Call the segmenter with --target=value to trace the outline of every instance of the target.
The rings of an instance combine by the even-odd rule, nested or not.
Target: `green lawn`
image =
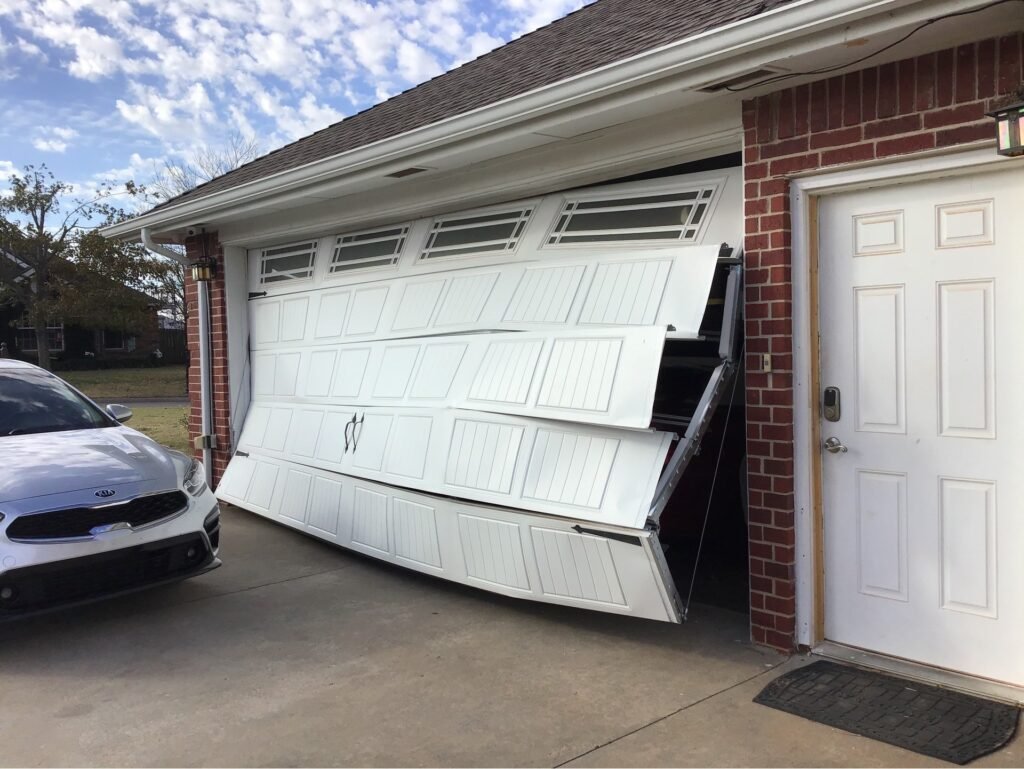
[[[133,416],[127,425],[144,433],[156,441],[169,447],[191,455],[188,444],[186,421],[187,407],[138,407],[133,409]]]
[[[119,398],[128,399],[135,398],[184,397],[186,385],[185,366],[163,366],[150,368],[135,368],[57,372],[58,375],[90,397]]]

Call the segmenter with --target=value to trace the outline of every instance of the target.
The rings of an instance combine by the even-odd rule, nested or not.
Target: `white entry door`
[[[893,656],[1024,686],[1024,288],[1024,175],[1017,166],[1010,171],[984,172],[843,194],[822,199],[820,210],[820,299],[821,387],[839,388],[839,420],[821,419],[821,440],[835,439],[832,452],[823,446],[825,631],[829,640]]]

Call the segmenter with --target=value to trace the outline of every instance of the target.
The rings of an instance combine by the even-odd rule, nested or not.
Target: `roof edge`
[[[896,11],[922,3],[918,0],[798,0],[790,3],[559,81],[410,131],[223,190],[152,211],[100,230],[105,237],[138,240],[141,229],[169,229],[186,225],[189,218],[225,212],[261,199],[331,178],[343,170],[350,172],[398,160],[404,156],[454,144],[483,132],[508,127],[581,102],[597,99],[613,92],[638,87],[650,80],[699,70],[723,58],[782,43],[815,30],[837,27],[871,13]],[[937,15],[935,6],[948,4],[932,2],[930,15]],[[968,5],[984,4],[981,0]]]

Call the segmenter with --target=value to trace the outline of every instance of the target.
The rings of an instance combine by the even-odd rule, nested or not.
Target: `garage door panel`
[[[381,321],[387,304],[388,297],[392,293],[388,285],[358,289],[354,291],[351,309],[344,330],[344,336],[348,338],[363,338],[375,335],[381,325]]]
[[[646,428],[649,424],[665,336],[663,328],[616,329],[556,333],[498,333],[370,343],[350,350],[348,346],[291,348],[286,352],[257,352],[256,402],[264,401],[372,406],[381,405],[449,407],[632,428]],[[276,384],[271,389],[259,384],[264,376],[274,376]],[[333,376],[333,384],[326,393],[328,378]]]
[[[343,334],[347,317],[348,308],[351,297],[351,291],[330,291],[324,290],[317,299],[312,300],[317,302],[316,323],[314,330],[314,339],[327,341],[340,339]],[[274,299],[263,300],[267,304],[277,303]]]
[[[499,272],[484,270],[471,275],[456,276],[447,281],[446,292],[443,298],[434,324],[435,328],[442,331],[454,326],[477,325],[498,281]]]
[[[281,489],[268,508],[253,503],[247,484],[228,480],[241,478],[240,470],[229,470],[216,494],[221,499],[317,537],[403,567],[512,597],[679,623],[678,598],[670,577],[661,567],[655,552],[661,548],[654,533],[642,528],[635,529],[591,527],[581,534],[576,520],[463,502],[299,465],[279,459],[235,457],[231,466],[241,468],[272,467],[296,489],[292,496]]]
[[[239,449],[254,459],[270,457],[386,483],[473,500],[627,526],[641,526],[646,519],[672,435],[659,432],[615,430],[464,410],[398,408],[347,408],[274,403],[263,405],[271,411],[261,445],[247,443],[248,437],[260,434],[256,429],[244,431]]]
[[[338,353],[338,362],[335,369],[331,395],[336,398],[358,398],[362,390],[364,379],[372,348],[366,347],[340,349]]]
[[[624,257],[621,253],[597,252],[586,258],[559,258],[552,264],[510,264],[501,268],[465,266],[461,269],[419,277],[394,277],[352,288],[351,292],[322,289],[306,291],[301,299],[291,295],[253,299],[255,328],[267,328],[252,337],[253,349],[267,349],[294,343],[310,345],[365,339],[388,339],[463,331],[500,330],[518,331],[566,329],[581,326],[672,326],[679,337],[699,337],[699,329],[720,249],[718,245],[639,251]],[[281,331],[270,331],[279,315]]]

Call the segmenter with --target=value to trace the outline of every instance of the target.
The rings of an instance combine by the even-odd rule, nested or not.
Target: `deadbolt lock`
[[[840,391],[838,387],[830,386],[825,388],[823,399],[823,416],[825,420],[832,422],[838,422],[841,417],[841,404]]]

